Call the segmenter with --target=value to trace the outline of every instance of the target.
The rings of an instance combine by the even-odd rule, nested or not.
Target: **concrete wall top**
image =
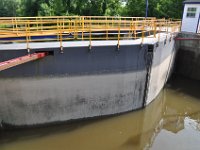
[[[35,43],[30,43],[30,49],[34,49],[51,48],[56,48],[60,47],[60,42],[39,42]],[[27,49],[27,44],[25,43],[12,43],[10,44],[0,44],[0,50],[18,50]],[[84,47],[88,47],[90,43],[89,41],[67,41],[62,43],[63,45],[63,47]],[[91,44],[93,46],[115,46],[119,43],[118,42],[117,40],[103,40],[99,41],[92,41]],[[120,46],[127,45],[139,45],[142,43],[142,39],[138,39],[136,40],[120,40]],[[154,44],[158,42],[158,37],[159,35],[157,34],[155,39],[153,36],[150,36],[146,38],[144,38],[143,44]],[[160,41],[165,40],[166,38],[166,36],[171,36],[169,32],[169,34],[164,33],[160,33]]]

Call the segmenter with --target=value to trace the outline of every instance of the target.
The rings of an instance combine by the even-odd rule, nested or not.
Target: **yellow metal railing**
[[[89,40],[91,45],[91,40],[118,40],[119,45],[119,40],[128,39],[133,39],[142,38],[142,42],[145,37],[151,38],[155,38],[158,33],[164,32],[169,33],[173,33],[179,31],[180,25],[180,21],[176,21],[163,19],[150,18],[136,17],[119,17],[97,16],[57,16],[53,17],[0,17],[0,42],[5,42],[9,41],[14,42],[26,42],[28,48],[30,42],[45,41],[60,41],[60,46],[62,46],[62,42],[68,40]]]

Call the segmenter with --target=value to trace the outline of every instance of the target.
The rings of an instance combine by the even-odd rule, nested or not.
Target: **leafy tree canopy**
[[[130,16],[145,17],[145,10],[146,6],[145,1],[147,0],[127,0],[126,6],[122,5],[122,0],[0,0],[0,16],[50,16],[73,15],[77,15],[94,16],[92,15],[101,16],[105,15],[112,16]],[[182,14],[183,4],[183,0],[149,0],[149,9],[148,13],[150,17],[164,18],[181,18]]]

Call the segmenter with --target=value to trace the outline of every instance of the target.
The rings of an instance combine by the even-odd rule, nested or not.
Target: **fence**
[[[154,18],[132,17],[119,17],[97,16],[57,16],[53,17],[0,17],[0,42],[27,42],[27,48],[29,48],[29,42],[59,41],[62,48],[62,42],[69,40],[86,40],[90,41],[90,46],[92,40],[118,40],[118,45],[120,40],[129,39],[137,39],[141,37],[142,41],[146,38],[156,38],[157,34],[163,32],[172,34],[173,33],[179,31],[181,21],[174,20],[158,19]]]

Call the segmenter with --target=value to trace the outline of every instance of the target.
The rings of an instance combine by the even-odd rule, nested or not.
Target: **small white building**
[[[181,31],[184,32],[200,33],[200,0],[187,0],[185,1],[184,2],[184,10],[183,14],[182,21]]]

